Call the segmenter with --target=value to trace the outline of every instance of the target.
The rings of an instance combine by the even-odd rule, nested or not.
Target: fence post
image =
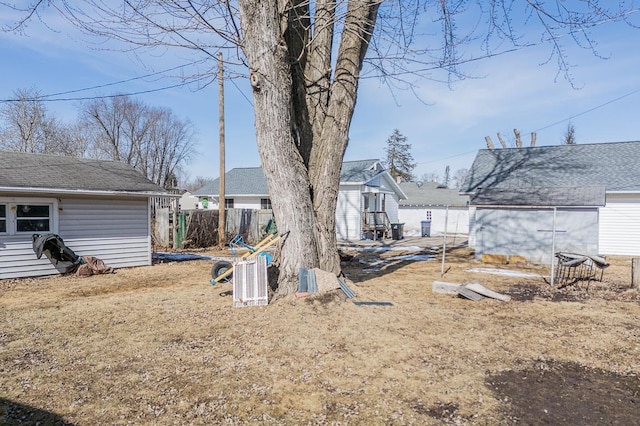
[[[640,258],[633,258],[632,261],[632,268],[631,287],[635,289],[640,289]]]

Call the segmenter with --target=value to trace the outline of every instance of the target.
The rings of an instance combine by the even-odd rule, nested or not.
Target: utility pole
[[[224,117],[224,94],[223,71],[223,59],[222,54],[220,51],[218,54],[219,108],[219,168],[220,172],[219,181],[219,200],[218,240],[218,246],[222,247],[226,244],[225,223],[226,204],[225,201],[225,140]]]

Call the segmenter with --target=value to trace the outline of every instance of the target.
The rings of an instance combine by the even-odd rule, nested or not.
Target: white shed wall
[[[597,208],[574,208],[570,209],[558,208],[555,219],[555,228],[556,232],[555,241],[552,236],[554,227],[554,214],[552,209],[525,208],[517,209],[477,208],[475,228],[476,233],[475,248],[476,257],[481,258],[483,253],[492,254],[517,255],[523,256],[532,262],[547,263],[552,259],[552,244],[555,243],[555,251],[562,251],[586,254],[598,254],[598,213]]]
[[[61,198],[58,203],[58,223],[57,232],[67,246],[80,256],[95,256],[104,261],[107,265],[115,268],[147,265],[151,265],[151,249],[149,207],[147,198],[133,199],[119,199]],[[32,248],[32,235],[0,237],[0,279],[49,275],[59,272],[44,255],[38,260]]]
[[[399,213],[399,222],[404,223],[404,233],[408,236],[422,236],[422,221],[426,220],[427,216],[427,211],[431,211],[431,236],[442,235],[445,231],[445,221],[447,234],[469,234],[469,207],[449,207],[448,214],[446,207],[435,206],[431,207],[419,206],[400,206]]]
[[[600,238],[599,243],[600,254],[611,255],[640,256],[640,195],[636,194],[615,194],[606,196],[606,206],[600,209],[599,220],[599,234]]]
[[[361,216],[362,206],[361,208],[362,198],[360,186],[353,186],[341,185],[339,190],[336,211],[336,231],[338,240],[357,240],[361,239]]]
[[[261,209],[261,199],[266,197],[239,197],[226,197],[229,198],[233,198],[234,202],[233,208],[238,209]]]

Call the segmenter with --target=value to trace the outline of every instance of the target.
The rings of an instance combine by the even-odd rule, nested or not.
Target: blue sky
[[[569,45],[568,58],[575,66],[571,69],[575,88],[559,75],[555,61],[544,63],[549,53],[549,46],[528,48],[468,65],[464,71],[474,77],[449,85],[422,79],[417,89],[420,99],[408,91],[396,90],[392,92],[377,79],[362,79],[345,160],[384,158],[385,142],[395,128],[407,137],[416,163],[415,175],[435,173],[442,177],[447,165],[452,173],[461,168],[469,168],[478,150],[486,147],[484,139],[488,134],[499,147],[496,133],[500,132],[510,145],[514,143],[513,128],[520,129],[525,146],[529,143],[530,132],[537,131],[537,145],[555,145],[561,143],[569,118],[574,126],[578,143],[614,142],[640,139],[640,52],[640,30],[617,24],[599,26],[595,34],[599,52],[608,59],[598,58],[588,51]],[[11,99],[15,89],[37,88],[43,95],[105,85],[145,75],[195,60],[183,52],[159,52],[144,57],[145,68],[138,58],[124,52],[98,50],[87,44],[86,39],[63,21],[55,20],[47,22],[56,32],[35,23],[28,28],[25,35],[0,33],[0,99]],[[193,85],[141,94],[135,97],[150,105],[168,107],[181,118],[192,120],[196,129],[198,156],[188,167],[190,176],[217,177],[219,172],[218,121],[218,89],[216,82],[200,90]],[[255,141],[250,89],[245,79],[236,79],[225,86],[226,168],[258,166],[259,160]],[[62,96],[66,98],[150,91],[180,83],[177,79],[155,76]],[[65,120],[75,120],[77,101],[46,102],[47,110]]]

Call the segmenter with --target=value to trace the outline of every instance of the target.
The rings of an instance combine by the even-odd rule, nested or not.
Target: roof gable
[[[163,188],[155,184],[128,164],[115,161],[94,160],[75,157],[67,157],[39,154],[0,151],[0,188],[23,189],[39,189],[87,191],[150,192],[166,192]]]
[[[618,142],[612,143],[565,145],[539,147],[480,150],[460,191],[464,193],[473,193],[489,189],[509,190],[527,188],[588,187],[605,187],[607,192],[623,191],[640,192],[640,142]]]

